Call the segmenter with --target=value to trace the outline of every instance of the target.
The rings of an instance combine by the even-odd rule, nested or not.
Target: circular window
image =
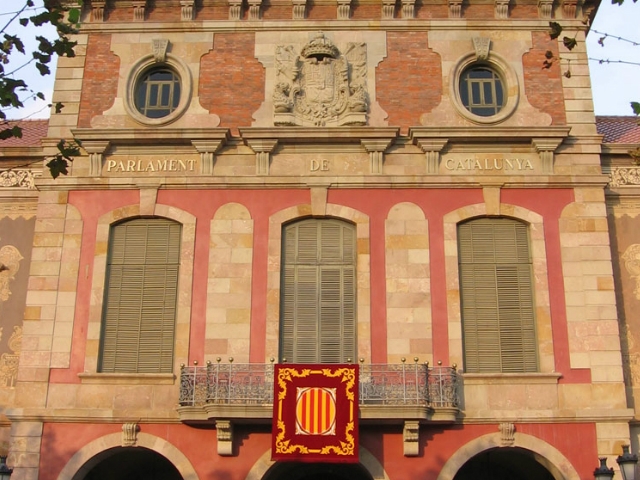
[[[505,104],[505,97],[503,87],[503,82],[499,74],[491,68],[484,66],[472,66],[463,71],[460,78],[459,87],[460,99],[464,107],[473,114],[485,117],[496,115],[501,111]]]
[[[179,106],[181,91],[181,85],[179,76],[169,68],[164,67],[162,68],[154,68],[142,75],[135,88],[134,101],[136,109],[147,118],[156,119],[165,117],[172,113]]]
[[[450,77],[450,97],[458,113],[471,122],[478,124],[495,124],[503,121],[512,115],[518,105],[520,87],[517,74],[510,64],[497,53],[492,52],[488,59],[479,60],[474,53],[470,53],[461,58],[453,67]]]
[[[142,58],[132,66],[127,77],[126,92],[124,105],[128,114],[139,123],[150,126],[156,126],[165,125],[178,119],[189,107],[192,89],[192,79],[188,66],[177,57],[167,54],[165,61],[159,63],[152,54]]]

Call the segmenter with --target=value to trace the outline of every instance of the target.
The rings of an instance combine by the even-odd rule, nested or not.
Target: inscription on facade
[[[534,170],[533,162],[529,159],[523,158],[448,158],[443,162],[446,169],[450,171],[487,171],[491,170],[498,171],[506,171],[521,172]]]
[[[196,159],[165,159],[143,160],[108,160],[106,164],[106,171],[115,173],[138,172],[195,172],[196,164]]]
[[[312,159],[310,162],[310,171],[312,172],[325,171],[329,171],[330,169],[328,160],[318,160]]]

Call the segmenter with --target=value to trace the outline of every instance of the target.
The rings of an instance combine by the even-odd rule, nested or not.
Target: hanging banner
[[[323,462],[358,462],[358,365],[344,364],[275,364],[273,428],[272,433],[272,459],[280,461]]]

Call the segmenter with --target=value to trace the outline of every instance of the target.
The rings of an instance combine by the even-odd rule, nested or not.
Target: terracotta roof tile
[[[640,143],[640,131],[639,118],[635,116],[596,116],[597,132],[604,135],[603,143],[612,143],[629,144]]]
[[[5,140],[0,140],[0,148],[13,147],[41,147],[41,140],[47,135],[48,129],[48,120],[44,120],[31,120],[9,121],[7,127],[12,127],[15,125],[19,125],[22,129],[22,138],[17,138],[13,137]],[[5,130],[5,125],[0,126],[0,130]]]

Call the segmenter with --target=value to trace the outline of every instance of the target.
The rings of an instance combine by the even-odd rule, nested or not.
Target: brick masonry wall
[[[531,105],[551,115],[553,125],[566,124],[565,106],[562,87],[560,63],[555,62],[551,68],[547,69],[542,68],[546,51],[551,50],[556,57],[558,53],[557,42],[549,39],[549,35],[545,32],[532,32],[533,48],[523,56],[523,64],[525,80],[525,92]]]
[[[376,77],[376,93],[377,99],[381,106],[387,113],[390,126],[400,126],[404,127],[420,125],[420,115],[430,111],[440,103],[442,94],[442,70],[440,57],[428,47],[427,32],[388,32],[387,37],[387,51],[388,55],[377,68]]]
[[[100,114],[111,107],[116,96],[117,91],[118,75],[120,60],[110,51],[111,35],[97,34],[91,34],[88,41],[86,63],[83,82],[78,123],[78,127],[90,127],[91,117]]]
[[[264,98],[264,91],[265,73],[263,67],[254,56],[254,41],[255,37],[253,33],[237,33],[235,34],[215,34],[214,39],[214,48],[210,53],[202,57],[199,90],[200,104],[206,109],[220,116],[221,122],[219,127],[227,127],[250,126],[252,121],[252,115],[260,106]]]

